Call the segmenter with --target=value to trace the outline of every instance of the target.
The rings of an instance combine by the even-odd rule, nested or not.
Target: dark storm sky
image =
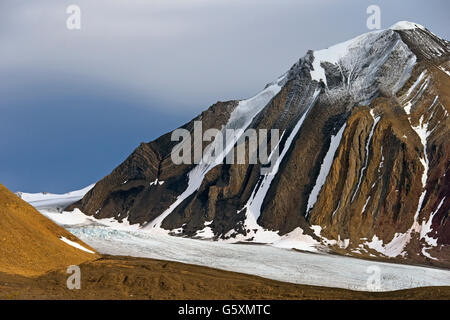
[[[189,120],[216,101],[250,97],[286,70],[309,49],[321,49],[369,31],[366,26],[366,8],[372,4],[380,5],[382,28],[387,28],[399,20],[409,20],[422,24],[441,37],[450,39],[449,4],[447,0],[416,1],[314,0],[100,0],[2,0],[0,4],[0,181],[13,191],[46,191],[59,193],[81,188],[100,179],[126,158],[141,141],[149,141]],[[71,4],[78,4],[82,11],[82,28],[78,31],[66,30],[66,7]]]

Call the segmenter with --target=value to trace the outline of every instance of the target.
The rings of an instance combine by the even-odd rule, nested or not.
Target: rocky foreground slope
[[[52,270],[63,268],[72,265],[77,265],[99,258],[95,251],[68,232],[41,215],[38,211],[0,184],[0,272],[26,276],[37,276]]]
[[[280,239],[311,242],[336,252],[357,256],[387,258],[450,267],[449,172],[450,152],[449,110],[450,104],[450,44],[416,23],[401,22],[386,30],[371,32],[324,50],[310,51],[287,72],[250,100],[219,102],[182,127],[193,133],[195,121],[202,120],[203,129],[279,129],[281,138],[278,145],[280,158],[269,174],[262,174],[260,164],[174,164],[171,158],[172,149],[179,143],[171,141],[171,133],[139,146],[128,159],[102,180],[78,202],[71,206],[97,218],[112,218],[140,225],[145,229],[164,229],[174,235],[222,240],[271,243]],[[226,152],[235,152],[242,136],[236,135],[231,142],[224,143]],[[221,161],[225,154],[217,155]]]

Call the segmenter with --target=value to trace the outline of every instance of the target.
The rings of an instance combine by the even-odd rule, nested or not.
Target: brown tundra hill
[[[50,271],[60,269],[72,265],[76,265],[99,258],[98,254],[92,248],[85,244],[68,232],[43,216],[38,211],[0,184],[0,273],[28,276],[38,276]]]

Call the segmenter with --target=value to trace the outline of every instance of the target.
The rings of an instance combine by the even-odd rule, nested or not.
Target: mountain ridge
[[[219,102],[182,127],[192,132],[194,120],[202,120],[203,128],[276,129],[283,133],[280,143],[281,160],[273,175],[260,175],[260,164],[173,165],[169,153],[174,146],[169,133],[147,144],[141,144],[125,162],[103,179],[78,202],[66,210],[78,209],[97,218],[113,218],[142,226],[146,229],[158,229],[176,235],[220,240],[273,243],[290,234],[295,238],[310,237],[321,247],[340,253],[364,257],[378,256],[449,267],[450,248],[448,213],[450,207],[448,174],[450,149],[448,110],[449,102],[450,44],[418,24],[401,22],[388,29],[368,33],[324,50],[310,51],[281,76],[253,98],[237,101]],[[235,152],[236,145],[229,145],[229,151]]]

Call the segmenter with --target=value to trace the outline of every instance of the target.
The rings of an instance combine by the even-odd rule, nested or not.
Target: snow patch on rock
[[[67,244],[73,247],[86,252],[93,254],[95,254],[96,253],[82,246],[76,242],[70,240],[64,237],[61,237],[60,240],[61,240]]]

